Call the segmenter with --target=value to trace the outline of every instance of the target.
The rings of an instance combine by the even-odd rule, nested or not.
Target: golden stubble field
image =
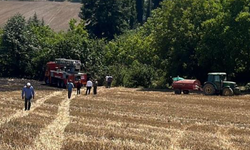
[[[102,87],[98,87],[98,95],[92,95],[85,96],[83,91],[79,97],[74,90],[72,99],[68,100],[66,91],[64,90],[45,86],[36,81],[30,81],[34,86],[36,93],[36,97],[33,103],[30,111],[23,111],[24,103],[21,97],[21,89],[28,80],[12,79],[0,79],[0,149],[13,149],[18,150],[26,149],[30,150],[39,149],[51,150],[55,149],[70,150],[134,150],[159,150],[164,149],[177,150],[181,149],[204,150],[248,150],[250,147],[250,95],[243,95],[230,97],[214,96],[204,96],[200,94],[180,95],[174,95],[173,92],[153,91],[118,87],[109,89]]]
[[[58,32],[59,31],[64,30],[62,31],[66,31],[69,29],[69,25],[70,19],[75,19],[80,22],[80,17],[79,19],[78,15],[80,11],[81,3],[59,2],[55,2],[39,0],[35,1],[2,1],[0,0],[0,27],[3,27],[7,22],[10,18],[18,13],[23,15],[26,19],[27,20],[31,17],[33,17],[35,13],[37,14],[38,18],[38,19],[42,20],[43,19],[46,25],[50,26],[53,29]]]

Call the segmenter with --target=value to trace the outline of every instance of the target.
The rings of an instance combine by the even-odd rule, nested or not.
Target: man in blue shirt
[[[22,91],[22,99],[26,98],[25,99],[25,111],[28,110],[30,110],[31,105],[31,101],[32,97],[34,100],[35,94],[34,90],[30,83],[27,83],[26,87],[25,85]]]
[[[71,97],[72,91],[74,87],[74,83],[73,85],[72,80],[69,80],[68,85],[67,83],[68,93],[68,99],[72,98]]]

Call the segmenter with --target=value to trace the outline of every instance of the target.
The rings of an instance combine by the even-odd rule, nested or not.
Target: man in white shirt
[[[91,80],[90,79],[87,81],[86,88],[87,86],[86,95],[89,94],[90,94],[91,89],[93,84]]]
[[[108,88],[108,80],[109,76],[107,75],[105,78],[106,84],[106,88]]]
[[[113,78],[112,76],[108,76],[108,88],[112,87],[111,86],[111,85]]]

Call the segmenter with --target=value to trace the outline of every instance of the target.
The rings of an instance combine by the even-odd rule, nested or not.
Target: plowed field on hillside
[[[46,25],[50,25],[49,26],[56,31],[58,31],[62,30],[66,31],[69,27],[68,23],[69,23],[70,19],[75,18],[76,20],[80,20],[79,16],[78,15],[80,11],[81,4],[79,3],[59,2],[34,2],[22,1],[24,2],[18,1],[0,1],[0,27],[3,27],[6,23],[8,19],[18,13],[22,14],[27,19],[31,17],[36,13],[39,19],[44,19]]]
[[[248,150],[250,146],[250,95],[243,95],[230,97],[216,96],[203,96],[202,94],[176,95],[171,92],[155,91],[117,87],[108,89],[102,87],[98,87],[98,95],[84,95],[85,88],[79,97],[75,90],[71,99],[67,99],[67,91],[60,89],[45,86],[36,81],[30,81],[34,87],[37,95],[33,103],[30,111],[23,111],[23,100],[20,99],[22,86],[29,80],[9,79],[0,79],[0,149],[42,149],[83,150],[104,149],[139,150],[151,149],[160,150],[172,149],[217,150]]]

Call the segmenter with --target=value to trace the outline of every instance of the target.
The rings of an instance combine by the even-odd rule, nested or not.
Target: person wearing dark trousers
[[[30,83],[27,83],[26,87],[25,85],[22,91],[22,99],[25,99],[25,111],[28,110],[30,110],[31,105],[31,101],[32,97],[34,100],[35,94],[33,87]]]
[[[82,86],[80,79],[77,84],[77,95],[80,95],[80,90]]]
[[[93,92],[95,96],[97,94],[97,90],[98,82],[96,79],[93,84]]]
[[[91,89],[93,84],[91,80],[88,80],[87,83],[86,88],[87,86],[86,95],[89,94],[90,94]]]
[[[113,78],[112,76],[108,76],[108,88],[112,87],[111,86],[111,85]]]
[[[105,78],[105,83],[106,81],[105,86],[107,89],[108,87],[108,80],[109,76],[107,75]]]
[[[72,98],[71,97],[72,91],[74,87],[74,83],[73,85],[72,80],[69,80],[68,85],[67,83],[68,93],[68,99]]]

